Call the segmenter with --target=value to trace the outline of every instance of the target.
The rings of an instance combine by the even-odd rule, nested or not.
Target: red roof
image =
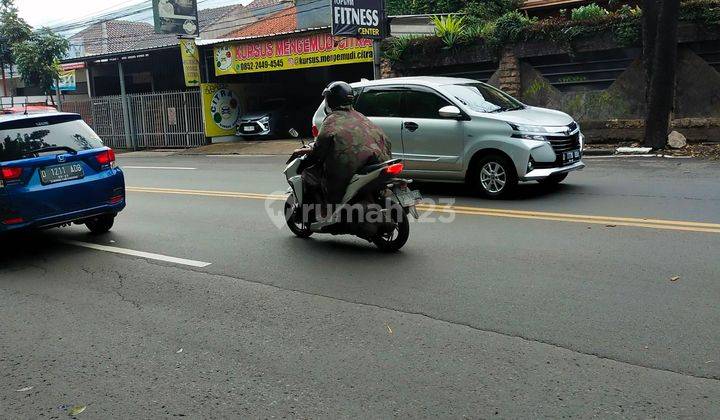
[[[256,22],[255,22],[228,35],[231,38],[266,36],[298,30],[297,15],[297,8],[293,6],[284,9]]]

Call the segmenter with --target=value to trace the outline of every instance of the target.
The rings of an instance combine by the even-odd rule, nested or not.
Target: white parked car
[[[528,106],[496,88],[476,80],[444,77],[410,77],[357,82],[352,85],[356,92],[355,108],[384,130],[393,143],[393,157],[405,160],[405,175],[410,178],[426,181],[465,182],[478,189],[480,193],[491,198],[501,197],[512,191],[519,181],[537,181],[543,183],[561,183],[571,171],[583,169],[582,155],[584,139],[579,126],[569,115],[559,111]],[[323,101],[313,119],[313,132],[317,133],[327,114]]]

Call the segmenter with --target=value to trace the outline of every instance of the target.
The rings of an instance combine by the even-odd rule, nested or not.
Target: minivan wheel
[[[476,189],[484,196],[488,198],[500,198],[505,196],[514,190],[518,182],[516,173],[511,161],[503,156],[497,155],[490,155],[481,159],[477,164],[473,180]]]
[[[91,232],[93,234],[97,235],[106,233],[110,231],[114,224],[115,216],[113,215],[103,215],[95,218],[86,222],[86,226]]]
[[[538,180],[539,183],[543,185],[555,185],[559,184],[565,180],[568,176],[568,172],[565,173],[552,175],[544,179],[540,180]]]

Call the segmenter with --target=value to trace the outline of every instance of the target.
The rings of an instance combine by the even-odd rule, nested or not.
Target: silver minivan
[[[352,84],[356,94],[355,108],[384,130],[392,142],[393,157],[405,160],[405,176],[417,180],[468,183],[486,197],[495,198],[506,196],[520,181],[535,181],[551,184],[561,183],[571,171],[583,169],[582,155],[584,140],[578,124],[568,115],[558,111],[528,106],[496,88],[476,80],[444,77],[409,77],[357,82]],[[313,132],[317,133],[327,114],[324,101],[315,114]]]

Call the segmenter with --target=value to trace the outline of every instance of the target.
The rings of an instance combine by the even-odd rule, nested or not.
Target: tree
[[[67,52],[69,48],[69,44],[68,40],[56,34],[50,28],[43,28],[33,33],[29,39],[15,46],[14,53],[14,57],[23,80],[28,85],[33,85],[42,88],[46,93],[51,92],[53,84],[59,77],[59,61]]]
[[[14,63],[13,50],[15,46],[29,39],[32,33],[32,28],[23,19],[18,16],[18,10],[14,4],[14,0],[0,0],[0,71],[5,94],[8,94],[5,70],[5,66],[10,66],[11,76]]]
[[[647,113],[645,119],[645,127],[644,142],[645,146],[660,150],[666,146],[671,114],[675,92],[675,79],[677,59],[677,37],[679,0],[643,0],[643,57],[645,65],[646,79]]]
[[[386,6],[389,15],[431,14],[450,13],[461,12],[465,5],[466,0],[388,0]]]

